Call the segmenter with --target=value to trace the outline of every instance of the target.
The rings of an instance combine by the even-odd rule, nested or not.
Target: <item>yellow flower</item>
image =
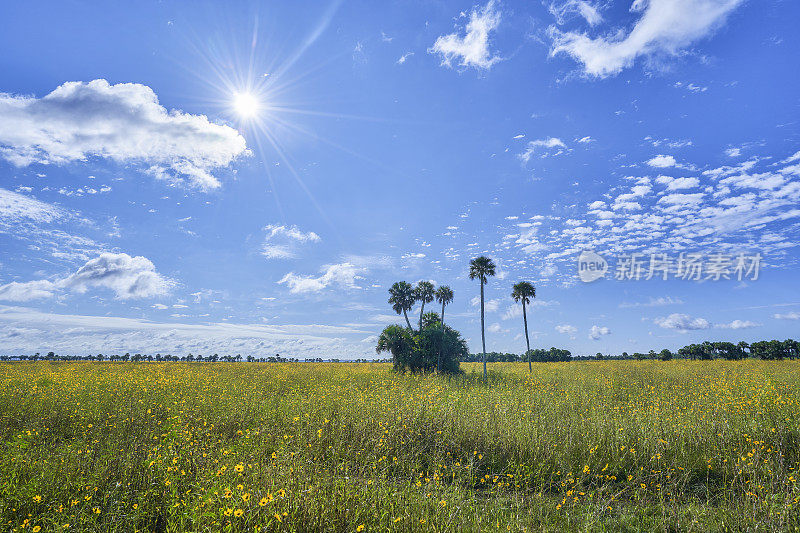
[[[239,508],[234,512],[234,516],[239,517],[241,517],[244,513],[245,512],[241,509]]]
[[[356,529],[357,532],[360,532],[364,530],[365,528],[364,524],[360,524]]]
[[[138,509],[138,503],[134,503],[136,504],[133,504],[133,508],[134,510]]]
[[[37,495],[33,497],[34,502],[39,503],[42,499],[40,495]]]
[[[34,533],[38,533],[41,529],[41,527],[37,525],[32,528],[32,532]]]
[[[244,502],[248,502],[250,498],[250,494],[248,493],[243,493],[241,497]]]
[[[231,508],[226,508],[225,512],[224,510],[224,515],[227,516],[231,516],[233,509]]]
[[[259,506],[263,507],[263,506],[267,505],[268,501],[266,497],[263,497],[259,502]]]
[[[238,463],[234,468],[237,473],[241,473],[244,469],[244,465],[242,463]]]
[[[274,517],[279,521],[277,522],[282,522],[282,520],[280,514],[276,513],[275,512]]]

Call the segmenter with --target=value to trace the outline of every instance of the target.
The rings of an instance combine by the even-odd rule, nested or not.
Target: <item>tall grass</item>
[[[794,530],[798,528],[800,437],[800,362],[634,362],[538,363],[531,375],[523,363],[493,363],[488,383],[480,382],[477,365],[467,365],[464,376],[396,375],[387,364],[12,363],[0,366],[0,529],[20,531],[218,531],[531,530]]]

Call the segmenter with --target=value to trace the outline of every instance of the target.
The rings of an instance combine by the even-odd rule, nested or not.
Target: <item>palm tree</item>
[[[389,290],[390,296],[388,303],[392,304],[394,311],[398,314],[403,314],[407,323],[409,331],[413,331],[407,315],[407,312],[412,308],[415,301],[415,295],[414,290],[410,284],[404,281],[400,281],[393,284]]]
[[[437,302],[441,304],[442,308],[441,315],[441,323],[442,343],[444,338],[444,315],[446,306],[453,301],[454,295],[452,289],[448,286],[441,286],[436,290],[435,297]],[[441,372],[441,345],[440,348],[437,360],[437,372]]]
[[[483,372],[484,382],[487,378],[486,355],[484,317],[484,286],[488,281],[488,276],[495,276],[495,265],[491,259],[485,256],[481,256],[471,260],[470,265],[469,278],[472,279],[478,278],[480,282],[481,314],[481,324]]]
[[[424,313],[424,306],[425,304],[433,301],[435,292],[434,285],[428,281],[419,281],[414,291],[414,295],[416,300],[421,302],[420,318],[419,323],[419,330],[422,331],[422,317]]]
[[[526,306],[530,301],[531,298],[535,298],[536,294],[534,285],[525,281],[521,281],[514,285],[511,295],[515,302],[522,303],[524,325],[528,359],[529,365],[529,372],[532,372],[532,367],[530,353],[530,347],[526,311]]]

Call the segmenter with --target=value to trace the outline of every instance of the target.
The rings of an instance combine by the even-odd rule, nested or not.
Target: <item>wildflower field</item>
[[[398,375],[389,364],[127,363],[13,363],[0,365],[0,530],[7,531],[611,531],[799,530],[800,362],[722,361],[540,363],[529,374],[526,363],[492,363],[488,384],[479,380],[478,365],[462,365],[464,376]]]

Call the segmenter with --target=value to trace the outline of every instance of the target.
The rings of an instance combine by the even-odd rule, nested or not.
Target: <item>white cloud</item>
[[[28,220],[35,223],[49,223],[55,220],[64,218],[68,216],[68,211],[54,205],[45,203],[30,197],[4,189],[0,188],[0,220],[5,224],[15,224],[24,220]]]
[[[589,338],[593,340],[599,340],[601,336],[609,335],[611,332],[608,327],[602,327],[595,325],[590,328]]]
[[[288,227],[283,225],[276,225],[270,224],[265,227],[266,237],[261,249],[261,254],[270,259],[284,259],[296,257],[296,249],[298,245],[310,242],[318,242],[322,239],[313,231],[305,232],[301,231],[297,226]]]
[[[516,304],[508,306],[502,316],[502,320],[509,320],[509,319],[522,317],[523,313],[521,304]],[[531,309],[538,307],[548,307],[556,305],[559,305],[559,302],[554,300],[532,300],[527,306],[528,317],[530,318]]]
[[[728,14],[744,1],[741,0],[634,0],[630,11],[643,13],[627,35],[623,30],[604,37],[593,38],[583,32],[564,32],[554,27],[549,28],[553,44],[550,54],[566,53],[583,64],[584,71],[588,76],[603,77],[616,74],[623,69],[632,65],[638,56],[652,60],[660,56],[675,56],[693,43],[709,35],[724,23]]]
[[[483,8],[474,7],[466,27],[465,35],[461,36],[457,33],[440,36],[428,51],[430,53],[439,53],[442,57],[442,64],[452,68],[453,61],[457,61],[459,66],[483,69],[488,69],[502,58],[492,54],[490,50],[489,34],[497,28],[501,19],[501,13],[495,9],[494,0],[490,0]]]
[[[576,327],[568,324],[564,324],[555,326],[555,330],[559,333],[566,334],[573,336],[578,331]]]
[[[54,296],[55,291],[66,290],[83,293],[92,288],[106,288],[112,290],[118,299],[143,298],[166,294],[174,283],[159,274],[150,260],[141,256],[132,257],[124,253],[105,253],[87,262],[74,273],[66,277],[54,280],[37,280],[26,282],[13,282],[0,286],[0,300],[13,301],[23,301]]]
[[[716,327],[724,329],[735,329],[733,330],[753,328],[761,326],[762,325],[751,321],[745,321],[737,319],[729,323],[717,324]]]
[[[540,139],[528,142],[526,150],[518,156],[523,162],[527,163],[537,150],[541,148],[548,150],[556,149],[555,156],[560,154],[568,147],[558,138],[550,137],[545,139]]]
[[[673,313],[666,317],[659,317],[654,320],[655,324],[665,329],[670,329],[685,332],[695,330],[707,329],[711,328],[711,323],[707,320],[703,318],[693,318],[688,315],[679,313]]]
[[[674,178],[670,176],[661,175],[656,178],[657,183],[666,185],[668,190],[680,190],[698,187],[700,183],[698,178],[694,177],[686,177]]]
[[[499,323],[492,323],[492,324],[488,326],[487,330],[493,333],[508,332],[508,330],[504,330]]]
[[[594,26],[602,22],[602,16],[596,6],[589,2],[584,0],[566,0],[564,1],[552,2],[549,7],[549,11],[556,19],[559,24],[563,24],[568,15],[580,15],[589,25]]]
[[[725,150],[725,154],[729,157],[733,158],[738,157],[741,155],[741,149],[737,147],[733,147]]]
[[[678,298],[674,298],[669,296],[665,296],[667,297],[650,298],[648,302],[644,303],[626,303],[624,302],[619,305],[620,308],[651,307],[670,305],[683,304],[684,302]]]
[[[487,312],[494,312],[498,310],[500,302],[498,299],[491,299],[485,301],[484,306],[484,310]],[[470,300],[471,306],[480,306],[480,301],[481,301],[479,296],[475,296]]]
[[[54,351],[60,354],[73,354],[102,353],[106,355],[129,353],[184,355],[190,353],[208,355],[237,355],[271,356],[279,353],[285,357],[375,357],[374,347],[361,344],[359,340],[375,332],[357,327],[315,324],[292,324],[280,325],[223,323],[195,324],[164,322],[108,316],[67,315],[42,312],[27,308],[0,306],[0,339],[4,352],[13,354]]]
[[[800,320],[800,312],[791,312],[787,313],[777,313],[773,315],[773,318],[777,319],[781,319]]]
[[[320,276],[309,276],[299,275],[292,272],[287,273],[278,283],[287,285],[291,293],[297,294],[319,292],[334,285],[347,289],[359,288],[355,282],[359,279],[363,279],[361,275],[364,269],[348,262],[334,264],[323,267]]]
[[[177,110],[169,111],[159,104],[157,96],[149,86],[133,83],[111,85],[105,80],[100,79],[89,82],[66,82],[42,98],[0,94],[0,156],[18,166],[26,166],[33,163],[58,164],[87,160],[92,157],[109,159],[119,163],[133,163],[147,166],[149,174],[178,182],[187,182],[202,189],[218,188],[221,182],[210,172],[228,165],[237,157],[247,152],[244,138],[233,128],[211,122],[206,116],[187,114]]]
[[[406,52],[395,62],[398,64],[404,64],[408,59],[414,55],[414,52]]]
[[[657,155],[646,162],[649,166],[657,168],[664,168],[673,167],[676,165],[676,161],[674,157],[670,155]]]

